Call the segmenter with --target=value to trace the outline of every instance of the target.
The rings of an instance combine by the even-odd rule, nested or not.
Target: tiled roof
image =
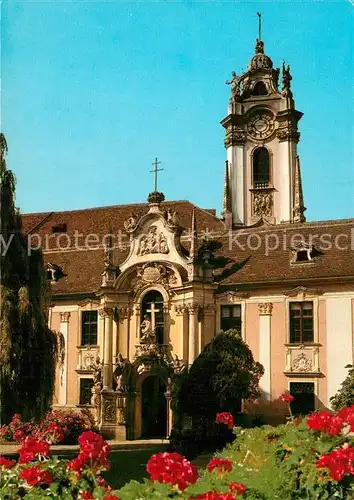
[[[196,217],[199,237],[207,234],[220,242],[221,246],[217,251],[217,267],[215,271],[216,280],[222,285],[249,286],[265,283],[291,282],[300,284],[306,280],[354,280],[354,219],[256,227],[243,229],[235,229],[231,232],[226,231],[223,222],[208,210],[196,208]],[[148,212],[148,204],[122,205],[71,211],[24,214],[22,218],[24,231],[31,234],[34,245],[40,237],[45,260],[61,267],[66,275],[53,286],[53,294],[82,293],[92,293],[100,287],[104,263],[102,240],[103,236],[110,233],[121,236],[121,244],[114,251],[114,261],[118,265],[124,261],[128,254],[128,238],[124,231],[124,221],[133,213],[141,215]],[[186,240],[194,205],[187,201],[163,202],[162,208],[177,211],[185,231],[182,235],[182,244],[188,248],[190,243]],[[300,240],[299,234],[306,243],[313,239],[314,247],[318,250],[312,262],[291,264],[293,243]],[[99,245],[90,245],[93,249],[84,251],[77,249],[89,234],[98,234]],[[52,227],[66,223],[67,231],[66,235],[52,234]],[[57,247],[59,236],[61,247],[68,246],[66,250],[59,251]]]
[[[221,262],[221,267],[216,271],[218,275],[216,279],[223,284],[246,284],[253,285],[265,282],[269,284],[279,282],[304,282],[304,280],[319,280],[338,279],[343,281],[351,278],[354,284],[354,219],[317,222],[299,224],[291,224],[234,230],[231,235],[218,238],[222,245],[217,254],[228,260],[228,262]],[[313,243],[314,251],[314,257],[312,262],[303,262],[292,263],[293,251],[300,239],[307,243]]]

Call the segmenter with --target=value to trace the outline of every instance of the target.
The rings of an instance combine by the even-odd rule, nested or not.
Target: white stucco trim
[[[347,370],[345,366],[353,363],[353,321],[352,300],[348,297],[338,297],[334,298],[327,298],[326,303],[326,333],[327,355],[327,405],[331,397],[335,395],[347,375]]]
[[[263,315],[263,314],[259,316],[259,362],[263,365],[264,369],[264,375],[261,377],[259,386],[263,394],[264,399],[269,401],[271,398],[271,314]]]

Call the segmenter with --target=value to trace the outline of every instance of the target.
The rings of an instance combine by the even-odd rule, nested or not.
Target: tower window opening
[[[254,187],[258,188],[267,187],[270,183],[270,158],[268,150],[264,147],[260,147],[255,150],[253,154],[253,181]]]
[[[252,91],[252,95],[257,96],[263,96],[268,95],[268,92],[265,83],[262,81],[258,81],[255,85]]]

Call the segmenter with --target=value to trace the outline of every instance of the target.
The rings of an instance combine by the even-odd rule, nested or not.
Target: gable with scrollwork
[[[129,236],[130,242],[130,249],[128,257],[120,266],[121,273],[123,273],[132,266],[141,266],[147,263],[160,262],[167,262],[187,269],[187,259],[182,251],[180,243],[180,237],[182,229],[178,222],[178,215],[170,210],[166,212],[159,207],[151,207],[148,213],[140,217],[131,216],[125,223],[126,231]]]

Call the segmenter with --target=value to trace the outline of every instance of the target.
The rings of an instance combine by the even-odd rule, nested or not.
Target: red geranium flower
[[[34,438],[27,436],[22,444],[22,446],[19,450],[19,463],[27,463],[33,460],[39,460],[41,457],[46,459],[49,455],[49,445],[46,441],[37,440]]]
[[[18,442],[19,442],[23,441],[26,437],[26,433],[21,429],[17,429],[13,435],[13,439]]]
[[[331,478],[337,481],[341,481],[346,474],[354,475],[354,447],[350,446],[347,443],[341,447],[336,449],[329,453],[323,455],[317,460],[316,467],[320,469],[325,468],[329,468],[329,474]]]
[[[313,413],[307,417],[306,424],[308,429],[312,430],[325,432],[332,435],[337,435],[341,432],[343,427],[345,423],[342,417],[338,415],[335,415],[325,411],[321,411]]]
[[[78,473],[83,469],[86,463],[85,458],[84,456],[80,455],[79,456],[67,463],[67,469],[69,469],[73,470]]]
[[[146,467],[147,471],[150,475],[150,481],[156,481],[177,486],[182,492],[188,485],[196,483],[198,477],[197,467],[193,465],[183,456],[177,453],[161,452],[150,457]]]
[[[222,473],[229,472],[232,470],[232,461],[226,459],[215,457],[210,460],[210,461],[207,466],[207,471],[211,472],[215,469],[216,469],[218,473]]]
[[[209,491],[196,497],[192,497],[188,500],[235,500],[235,498],[233,494],[229,493],[219,493],[215,491]]]
[[[7,459],[4,457],[0,457],[0,466],[5,468],[6,469],[11,469],[16,463],[15,461]]]
[[[245,486],[241,483],[235,482],[230,482],[228,485],[231,492],[237,495],[243,495],[246,491],[247,490]]]
[[[216,416],[216,423],[219,423],[227,425],[228,428],[231,429],[234,427],[234,420],[232,414],[229,412],[224,412],[220,413],[217,413]]]
[[[94,497],[91,491],[84,491],[80,493],[80,498],[83,500],[89,500],[94,499]]]
[[[289,404],[290,403],[294,400],[294,397],[290,394],[285,392],[280,396],[280,400]]]
[[[105,496],[104,495],[103,500],[118,500],[120,499],[116,496],[111,494],[109,494]]]
[[[26,481],[29,486],[35,486],[38,484],[50,484],[53,480],[52,476],[47,470],[43,470],[36,466],[31,466],[31,467],[20,470],[19,477]]]

